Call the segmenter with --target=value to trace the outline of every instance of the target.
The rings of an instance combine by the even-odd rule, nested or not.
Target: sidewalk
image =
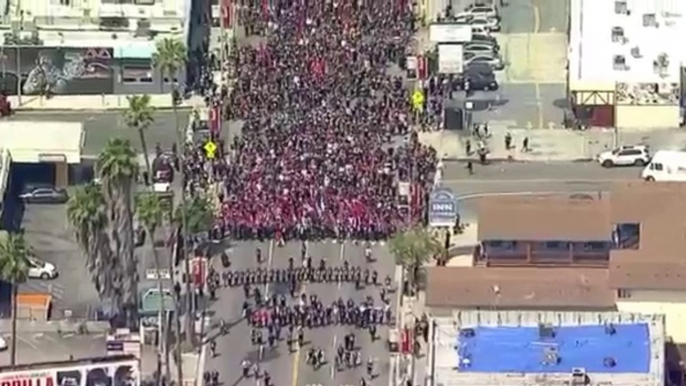
[[[633,131],[606,129],[594,129],[586,131],[576,131],[561,129],[509,129],[502,127],[489,127],[490,136],[486,141],[486,146],[490,151],[488,159],[494,161],[590,161],[599,153],[623,145],[636,145],[641,144],[650,146],[652,152],[662,149],[679,150],[686,150],[686,129],[663,129],[647,131]],[[419,138],[422,143],[433,146],[445,160],[475,160],[479,158],[475,153],[479,143],[466,133],[445,130],[435,132],[419,133]],[[508,132],[512,137],[512,149],[505,149],[505,137]],[[471,143],[471,154],[466,154],[466,143],[469,139]],[[524,138],[528,138],[528,151],[522,149]]]
[[[60,95],[47,98],[39,96],[22,96],[20,105],[18,96],[9,96],[8,98],[11,103],[13,109],[22,111],[33,110],[43,110],[47,111],[64,110],[115,110],[124,109],[128,107],[127,95],[77,95],[63,96]],[[172,99],[170,94],[151,94],[151,104],[154,108],[161,109],[172,109]],[[204,107],[204,101],[202,97],[195,96],[181,102],[178,109],[198,107]]]

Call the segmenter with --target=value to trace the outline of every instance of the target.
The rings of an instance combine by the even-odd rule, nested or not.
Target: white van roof
[[[659,150],[652,156],[651,162],[668,163],[686,163],[686,152],[682,151],[668,150]]]

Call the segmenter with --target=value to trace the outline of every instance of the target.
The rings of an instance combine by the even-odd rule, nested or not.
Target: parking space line
[[[19,341],[31,347],[33,350],[40,351],[40,348],[34,343],[30,340],[25,338],[20,334],[16,334],[17,341]]]

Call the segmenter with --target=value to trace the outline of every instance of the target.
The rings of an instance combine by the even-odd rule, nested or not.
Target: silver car
[[[497,11],[495,7],[491,5],[477,4],[473,4],[465,8],[464,12],[460,13],[458,16],[466,15],[473,16],[497,17]]]
[[[489,44],[475,43],[466,43],[463,48],[463,52],[472,52],[476,54],[496,54],[497,52],[494,45]]]
[[[464,52],[464,67],[480,63],[486,64],[496,71],[503,70],[505,66],[502,60],[499,56],[492,54],[484,53]]]

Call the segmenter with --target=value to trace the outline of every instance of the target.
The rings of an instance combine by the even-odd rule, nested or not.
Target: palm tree
[[[195,253],[197,245],[191,245],[190,250],[187,245],[198,233],[210,231],[214,218],[211,204],[207,198],[203,196],[197,195],[189,199],[182,198],[174,214],[174,221],[176,228],[181,230],[184,248],[184,256],[185,270],[188,275],[191,271],[190,266],[189,253]],[[192,342],[192,335],[193,327],[191,315],[193,314],[193,301],[190,280],[186,280],[185,285],[186,285],[187,307],[185,315],[186,337],[187,341]]]
[[[166,38],[157,42],[156,47],[156,52],[153,53],[152,60],[153,66],[158,69],[163,78],[167,77],[169,79],[172,89],[172,96],[176,90],[176,84],[174,81],[175,77],[186,61],[187,57],[186,48],[183,42],[180,40],[172,38]],[[175,108],[176,104],[174,103],[171,105]],[[163,87],[164,82],[160,83]]]
[[[408,274],[408,279],[411,284],[411,288],[415,288],[417,284],[417,277],[420,268],[434,256],[442,252],[442,247],[438,241],[433,236],[433,235],[424,228],[417,227],[406,231],[397,233],[393,238],[389,240],[389,248],[391,252],[395,257],[397,264],[402,266]]]
[[[109,219],[106,210],[106,203],[100,185],[93,183],[77,188],[75,193],[71,196],[67,204],[67,218],[75,232],[76,239],[86,259],[86,266],[99,297],[109,308],[110,317],[122,316],[122,297],[121,284],[123,276],[122,265],[118,255],[113,254],[110,243],[111,238],[108,233]]]
[[[167,346],[168,336],[165,332],[165,313],[166,309],[164,304],[163,279],[160,273],[162,268],[160,263],[159,256],[155,247],[155,236],[156,232],[162,224],[164,211],[160,198],[155,192],[147,191],[138,195],[136,203],[138,217],[146,230],[152,251],[154,260],[155,268],[157,272],[157,285],[160,298],[158,316],[158,324],[159,346],[157,354],[157,359],[158,363],[157,368],[161,375],[162,354],[167,352]],[[168,359],[165,366],[166,379],[170,381],[170,370]],[[158,377],[158,383],[162,378]]]
[[[153,115],[155,109],[150,104],[150,96],[146,94],[138,96],[134,95],[126,97],[130,106],[124,111],[124,116],[127,126],[138,131],[141,147],[144,154],[148,178],[152,179],[152,170],[150,162],[145,133],[154,120]]]
[[[28,276],[29,264],[28,260],[30,251],[21,233],[15,234],[8,234],[6,238],[0,242],[0,275],[2,279],[12,284],[12,310],[11,333],[11,361],[10,363],[13,367],[16,363],[16,343],[17,315],[17,297],[19,284],[25,282]]]
[[[129,140],[115,138],[109,140],[104,150],[98,157],[96,165],[102,185],[108,216],[111,222],[110,230],[114,248],[113,253],[121,262],[123,270],[122,300],[127,322],[128,328],[136,328],[138,321],[137,315],[138,305],[137,299],[138,295],[138,264],[134,255],[133,218],[134,209],[132,203],[133,188],[138,174],[139,168],[136,158],[136,153]]]

